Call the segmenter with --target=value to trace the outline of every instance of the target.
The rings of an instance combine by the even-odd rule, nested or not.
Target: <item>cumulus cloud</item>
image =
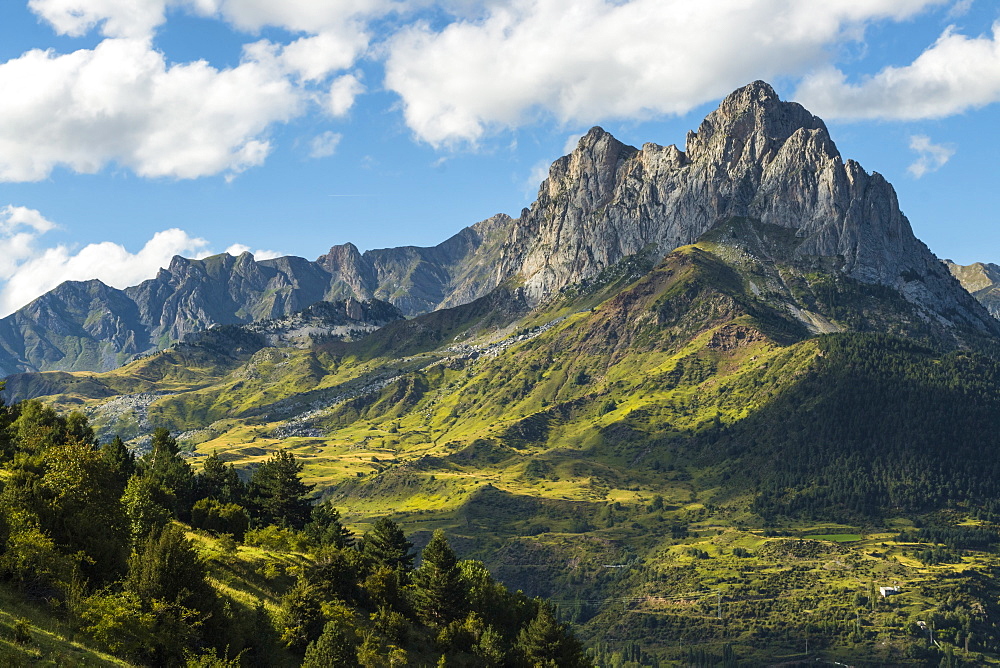
[[[121,165],[144,177],[194,178],[223,173],[229,178],[264,162],[272,149],[267,130],[317,107],[336,117],[347,113],[364,87],[353,73],[338,75],[353,66],[370,45],[367,22],[401,6],[398,0],[285,0],[276,3],[257,0],[29,0],[29,8],[61,35],[81,36],[96,30],[107,38],[94,48],[63,54],[35,49],[0,64],[0,118],[0,181],[35,181],[47,178],[58,165],[83,173],[94,173],[110,164]],[[302,34],[285,45],[265,39],[246,45],[240,65],[220,70],[203,61],[171,63],[152,46],[156,31],[173,12],[186,12],[224,21],[241,31],[254,33],[271,26]]]
[[[82,36],[99,25],[103,34],[110,37],[125,37],[144,38],[149,36],[155,28],[164,22],[167,0],[29,0],[28,5],[32,11],[51,25],[58,33],[73,36]]]
[[[93,49],[61,55],[35,49],[0,65],[0,119],[0,181],[34,181],[46,178],[57,165],[65,165],[78,172],[93,173],[112,161],[127,167],[144,177],[194,178],[228,171],[235,173],[262,163],[271,148],[265,132],[272,123],[287,121],[301,112],[302,95],[277,68],[249,58],[235,68],[218,70],[203,61],[171,65],[144,40],[106,39]]]
[[[271,0],[187,0],[188,4],[204,15],[216,15],[226,20],[241,30],[253,32],[269,26],[280,27],[295,32],[316,33],[340,26],[363,17],[379,16],[389,12],[401,4],[398,0],[282,0],[278,2]]]
[[[326,110],[334,117],[344,116],[352,107],[357,96],[365,90],[364,86],[353,73],[336,78],[331,85],[327,99]]]
[[[886,67],[876,74],[856,84],[850,83],[843,72],[831,67],[807,76],[794,96],[812,111],[827,118],[858,119],[898,119],[905,120],[939,118],[1000,101],[1000,21],[993,26],[992,34],[969,38],[950,27],[910,64],[902,67]]]
[[[77,250],[63,244],[41,249],[37,242],[39,235],[56,227],[37,211],[20,207],[8,206],[0,210],[0,300],[0,315],[6,315],[67,280],[88,280],[96,278],[113,287],[123,288],[154,276],[160,267],[166,267],[173,256],[178,254],[195,257],[205,257],[208,242],[175,228],[157,232],[137,253],[131,253],[122,245],[108,241],[89,244]]]
[[[561,0],[515,0],[494,6],[484,19],[457,20],[440,29],[426,22],[409,26],[387,42],[386,86],[400,95],[406,122],[419,138],[437,147],[464,142],[474,143],[488,131],[521,124],[543,114],[576,126],[610,118],[639,118],[663,114],[680,114],[752,80],[787,75],[798,76],[828,59],[830,47],[844,40],[861,38],[865,26],[874,20],[907,18],[942,0],[707,0],[696,4],[683,0],[577,0],[569,5]]]
[[[338,145],[342,138],[341,134],[330,131],[327,131],[315,137],[310,143],[310,157],[315,158],[321,158],[328,157],[334,154]]]
[[[228,247],[225,252],[234,256],[238,256],[245,252],[250,252],[257,261],[277,258],[285,255],[276,251],[259,249],[251,251],[250,247],[244,244],[236,243]]]
[[[926,135],[915,135],[910,137],[910,149],[918,154],[917,160],[908,167],[908,171],[916,178],[920,178],[930,172],[936,171],[946,164],[955,153],[955,148],[940,144],[933,144]]]

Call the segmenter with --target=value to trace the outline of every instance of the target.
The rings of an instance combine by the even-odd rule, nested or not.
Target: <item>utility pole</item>
[[[721,608],[721,591],[717,591],[717,618],[721,620],[722,619]]]

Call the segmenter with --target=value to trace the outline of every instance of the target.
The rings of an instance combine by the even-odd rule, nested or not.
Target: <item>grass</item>
[[[59,621],[55,611],[29,602],[21,595],[4,587],[0,587],[0,666],[130,666],[127,662],[89,647],[83,643],[73,639],[73,633],[67,625]]]
[[[807,539],[840,543],[856,542],[862,540],[863,537],[859,534],[811,534],[803,536],[803,538]]]

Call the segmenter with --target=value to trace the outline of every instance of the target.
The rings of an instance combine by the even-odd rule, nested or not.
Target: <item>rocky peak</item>
[[[573,204],[587,213],[603,205],[612,195],[616,184],[614,177],[620,164],[635,154],[638,150],[621,142],[600,127],[594,127],[581,138],[576,149],[570,154],[556,161],[550,168],[548,179],[544,182],[542,188],[547,188],[548,197],[555,197],[570,187],[573,191]]]
[[[641,151],[621,143],[598,127],[587,133],[573,153],[555,161],[535,203],[518,219],[501,251],[500,276],[519,276],[529,300],[541,300],[570,284],[590,278],[629,255],[651,252],[661,257],[681,245],[693,243],[719,223],[739,217],[792,229],[801,241],[787,262],[810,262],[810,258],[832,258],[844,274],[861,281],[895,287],[912,303],[928,308],[928,317],[959,320],[992,330],[996,326],[974,302],[964,301],[958,287],[934,256],[913,235],[890,184],[877,173],[868,174],[855,161],[844,163],[823,122],[797,103],[781,101],[769,85],[758,80],[728,95],[688,138],[685,151],[646,143]]]

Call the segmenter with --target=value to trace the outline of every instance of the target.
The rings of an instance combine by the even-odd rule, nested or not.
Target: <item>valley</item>
[[[996,576],[1000,567],[1000,324],[912,234],[887,181],[840,157],[821,120],[757,82],[731,94],[688,140],[688,147],[627,147],[597,127],[552,167],[535,204],[517,219],[494,218],[461,234],[466,243],[445,258],[424,248],[373,254],[409,277],[394,290],[344,277],[349,248],[326,256],[320,301],[303,309],[268,308],[269,317],[208,323],[118,366],[55,370],[11,374],[6,381],[7,403],[37,399],[63,415],[82,414],[102,444],[119,435],[132,453],[152,457],[160,429],[176,440],[179,460],[201,473],[223,464],[246,483],[282,454],[298,462],[312,502],[331,504],[357,536],[392,521],[421,549],[441,530],[460,558],[477,560],[509,590],[549,599],[600,667],[784,665],[820,661],[857,665],[987,665],[1000,663]],[[292,577],[319,562],[293,528],[254,526],[251,541],[219,547],[227,533],[186,527],[216,589],[258,587],[245,602],[275,607],[295,590]],[[190,298],[207,285],[241,285],[252,258],[205,260],[218,279],[184,291]],[[479,665],[486,649],[448,637],[434,646],[460,665]],[[10,656],[18,656],[17,619],[0,616],[0,640]],[[411,653],[432,666],[431,632],[420,626]],[[59,651],[40,641],[44,619],[37,619],[32,649],[50,657]],[[387,634],[372,665],[392,665]],[[368,597],[380,590],[372,580],[358,580]],[[303,297],[289,281],[288,304]],[[25,458],[11,454],[12,471]]]

